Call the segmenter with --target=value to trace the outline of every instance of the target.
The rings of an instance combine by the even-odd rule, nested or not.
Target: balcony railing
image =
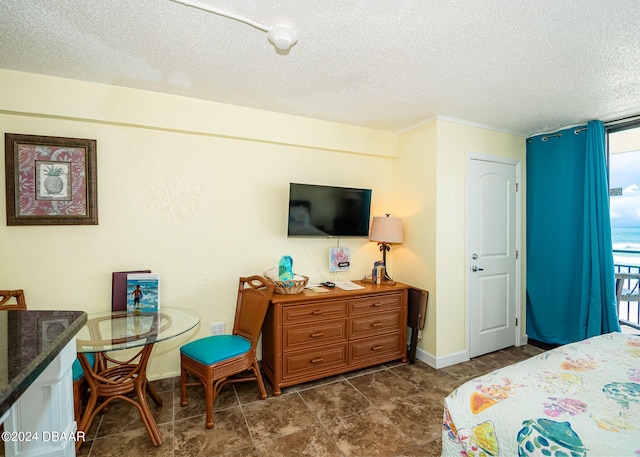
[[[640,310],[639,301],[635,300],[633,301],[621,299],[618,305],[618,312],[620,324],[635,328],[640,330]],[[638,279],[625,279],[623,285],[625,295],[640,295],[640,283]],[[621,263],[617,258],[615,266],[616,273],[640,273],[640,265]],[[631,254],[637,254],[640,261],[640,252],[636,251],[614,250],[614,257],[616,253]]]

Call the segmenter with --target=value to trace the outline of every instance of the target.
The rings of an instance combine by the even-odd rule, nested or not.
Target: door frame
[[[470,287],[471,277],[470,273],[472,264],[470,242],[470,230],[471,220],[470,211],[471,187],[469,174],[470,162],[474,160],[497,163],[515,166],[516,180],[518,187],[516,202],[515,243],[518,254],[515,267],[515,314],[518,324],[515,328],[515,345],[520,346],[527,343],[526,335],[522,335],[521,328],[523,328],[522,313],[522,261],[525,255],[522,248],[522,203],[524,194],[521,177],[522,160],[481,153],[467,152],[465,160],[465,180],[466,190],[465,213],[465,259],[464,263],[465,273],[465,317],[466,333],[465,351],[469,360],[471,335],[470,314],[469,310],[470,302]]]

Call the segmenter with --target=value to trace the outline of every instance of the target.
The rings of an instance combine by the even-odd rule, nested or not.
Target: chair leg
[[[188,405],[187,392],[187,377],[188,375],[187,370],[181,367],[181,398],[180,405],[183,407]]]
[[[206,382],[204,388],[205,386],[205,399],[206,411],[205,426],[208,430],[214,426],[213,417],[213,409],[214,397],[213,386],[211,382]]]
[[[86,400],[89,394],[89,384],[84,376],[72,382],[73,393],[74,403],[74,417],[77,423],[80,424],[83,412],[83,407]]]
[[[409,353],[409,364],[414,364],[416,360],[416,354],[418,339],[418,328],[416,327],[412,327],[411,334],[411,341]]]
[[[84,396],[81,388],[80,381],[74,381],[73,384],[74,409],[74,417],[77,423],[79,423],[81,419],[82,409],[83,396]]]
[[[214,383],[214,382],[209,381],[205,383],[205,394],[206,410],[205,427],[209,429],[214,427],[214,422],[213,413],[214,405],[217,394],[220,389],[226,378],[225,379],[219,380]]]
[[[263,380],[260,371],[259,366],[257,360],[254,360],[254,362],[252,368],[256,378],[256,380],[258,384],[260,392],[260,398],[263,400],[267,398],[267,395]]]

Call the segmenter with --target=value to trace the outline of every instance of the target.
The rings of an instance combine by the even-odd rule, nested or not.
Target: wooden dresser
[[[280,395],[282,388],[341,373],[398,359],[407,362],[407,285],[398,283],[392,286],[367,284],[353,281],[366,288],[357,290],[347,291],[335,287],[326,293],[318,293],[307,289],[297,294],[273,294],[263,328],[262,343],[262,367],[274,387],[274,395]]]

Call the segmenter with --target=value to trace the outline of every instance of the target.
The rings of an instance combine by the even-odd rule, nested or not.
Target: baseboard
[[[467,350],[457,352],[440,357],[436,357],[420,348],[417,348],[416,355],[417,359],[436,369],[443,368],[470,360]],[[520,346],[533,343],[528,340],[528,335],[520,335],[517,345]]]
[[[518,346],[520,346],[528,344],[528,335],[526,334],[524,335],[520,335],[519,340]]]
[[[440,357],[436,357],[424,350],[417,348],[416,354],[416,358],[430,366],[437,369],[443,368],[470,360],[467,351],[461,351]]]

